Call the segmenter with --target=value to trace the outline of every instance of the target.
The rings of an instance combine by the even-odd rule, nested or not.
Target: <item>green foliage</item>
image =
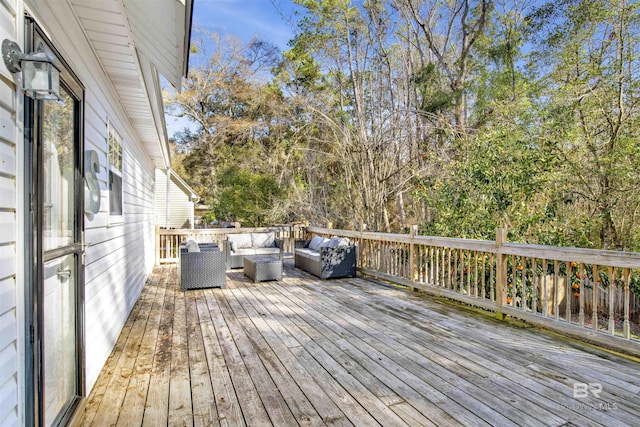
[[[257,227],[269,225],[268,221],[273,219],[270,215],[271,209],[277,199],[281,197],[281,191],[273,177],[262,174],[251,173],[232,167],[221,171],[219,183],[220,192],[215,202],[213,209],[216,218],[229,221],[240,221],[243,226],[252,227]]]
[[[442,77],[436,68],[435,63],[429,63],[416,72],[411,80],[415,85],[421,96],[421,103],[420,108],[424,111],[433,114],[451,109],[454,105],[455,101],[460,97],[462,91],[452,91],[442,84]]]
[[[213,53],[198,43],[198,62],[169,112],[192,118],[198,130],[176,134],[175,169],[215,208],[215,218],[259,225],[272,221],[304,219],[316,224],[331,221],[338,227],[400,231],[417,222],[423,234],[494,239],[495,227],[508,227],[510,240],[545,244],[640,251],[640,108],[640,5],[629,1],[564,0],[532,3],[475,1],[445,2],[417,2],[413,0],[294,0],[299,7],[298,29],[286,52],[276,62],[269,45],[258,41],[245,45],[236,40],[215,36]]]
[[[204,213],[201,218],[203,223],[208,224],[215,222],[217,219],[214,211],[211,210]]]

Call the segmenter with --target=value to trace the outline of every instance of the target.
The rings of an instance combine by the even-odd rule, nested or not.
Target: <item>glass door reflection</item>
[[[62,102],[42,101],[42,166],[44,170],[42,180],[43,192],[41,209],[42,221],[42,246],[44,254],[42,289],[43,322],[42,327],[43,402],[44,422],[46,426],[57,424],[59,418],[78,395],[77,384],[78,373],[77,354],[77,261],[77,246],[79,239],[76,223],[78,203],[76,199],[78,182],[77,130],[75,109],[78,102],[68,93],[61,88]]]

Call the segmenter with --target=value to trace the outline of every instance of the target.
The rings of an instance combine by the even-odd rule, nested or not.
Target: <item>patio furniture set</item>
[[[224,242],[222,251],[217,243],[200,243],[190,240],[182,244],[180,248],[179,273],[182,291],[213,287],[225,288],[226,283],[226,273],[227,269],[243,268],[243,273],[256,283],[261,281],[282,279],[284,241],[276,238],[273,232],[245,233],[230,234]],[[295,240],[294,265],[322,279],[345,277],[356,277],[356,248],[354,244],[345,239],[335,237],[331,239],[315,236],[309,240]]]

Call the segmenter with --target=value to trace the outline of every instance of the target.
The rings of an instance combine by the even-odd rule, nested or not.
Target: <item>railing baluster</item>
[[[458,260],[460,251],[458,250],[460,249],[454,249],[453,273],[453,280],[452,289],[455,291],[459,291],[459,288],[463,287],[462,286],[459,282],[458,273],[459,275],[459,264]]]
[[[441,287],[445,287],[444,272],[444,248],[438,247],[437,250],[437,259],[436,268],[437,286]]]
[[[478,295],[478,252],[474,250],[474,292],[473,294],[477,299]]]
[[[524,311],[527,311],[527,295],[526,291],[527,287],[526,274],[526,260],[524,256],[521,256],[520,262],[521,270],[522,293],[522,302],[521,306]]]
[[[623,332],[625,339],[630,339],[630,318],[629,320],[630,312],[630,268],[625,268],[623,272],[624,288],[624,302],[623,300],[624,308]]]
[[[490,281],[489,286],[491,301],[495,302],[496,298],[495,283],[496,283],[495,276],[495,268],[496,264],[495,259],[495,254],[491,253],[490,256],[490,261],[489,265],[490,271]]]
[[[531,260],[532,287],[531,296],[532,300],[531,309],[532,313],[537,314],[538,306],[538,296],[539,278],[537,270],[537,258],[533,257]]]
[[[565,291],[566,297],[566,306],[565,317],[567,322],[571,322],[572,318],[572,303],[571,305],[573,289],[572,276],[572,262],[565,262],[566,272],[566,278],[565,282],[566,292]]]
[[[425,249],[426,249],[425,258],[426,262],[425,273],[425,283],[432,285],[434,284],[433,277],[433,246],[426,246]]]
[[[615,299],[617,286],[616,285],[616,280],[615,271],[613,266],[609,266],[608,270],[609,276],[609,284],[608,288],[609,294],[609,316],[608,327],[610,335],[615,335]]]
[[[516,306],[517,292],[517,281],[516,264],[516,260],[515,255],[511,255],[511,282],[509,282],[511,291],[511,300],[509,305]]]
[[[579,324],[584,327],[585,321],[585,312],[584,308],[585,302],[584,288],[585,278],[585,267],[583,262],[580,262],[579,269],[579,294],[580,292],[579,301]]]
[[[445,263],[444,267],[443,272],[445,275],[444,279],[447,289],[451,289],[451,266],[452,250],[453,249],[449,248],[445,250],[446,259],[445,257]]]
[[[598,266],[594,264],[592,268],[593,274],[593,281],[592,310],[592,328],[597,331],[598,329],[598,311],[599,289],[599,285],[600,279],[598,273]]]
[[[481,288],[481,296],[483,300],[486,299],[486,268],[487,258],[486,253],[482,253],[482,267]]]
[[[439,247],[438,250],[436,258],[438,261],[436,264],[436,279],[440,288],[444,287],[444,270],[443,272],[444,264],[444,257],[443,253],[444,249]]]
[[[441,253],[441,264],[440,269],[441,281],[441,285],[444,289],[445,288],[447,287],[446,272],[445,263],[446,265],[446,255],[447,251],[444,247],[440,249]]]
[[[472,265],[471,254],[469,250],[467,250],[465,259],[467,260],[467,265],[463,271],[466,271],[467,277],[467,281],[466,294],[468,295],[472,295],[471,286],[471,275]]]
[[[417,281],[418,283],[422,283],[423,271],[424,256],[423,255],[423,246],[421,245],[414,245],[414,250],[415,256],[418,258],[413,262],[416,262],[416,266],[413,268],[416,268],[417,276]]]
[[[556,320],[559,320],[560,291],[559,280],[559,260],[554,260],[553,284],[553,288],[554,298],[553,302],[554,308],[554,316]]]
[[[548,261],[546,258],[542,260],[542,276],[543,284],[542,297],[543,313],[545,317],[549,317],[550,313],[548,297]]]
[[[429,265],[426,271],[427,273],[427,278],[426,283],[430,285],[437,286],[435,275],[436,268],[435,261],[435,254],[436,248],[433,246],[428,246],[428,259]]]
[[[465,264],[466,260],[465,255],[465,250],[458,250],[459,255],[458,270],[457,274],[458,280],[458,292],[465,294],[465,272],[466,268]]]
[[[422,255],[422,263],[423,267],[422,280],[423,283],[429,283],[428,281],[429,271],[431,266],[430,265],[431,260],[430,259],[430,247],[421,245]]]

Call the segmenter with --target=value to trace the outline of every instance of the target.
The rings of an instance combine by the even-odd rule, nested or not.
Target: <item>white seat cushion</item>
[[[256,250],[253,248],[243,248],[241,249],[237,249],[234,254],[234,255],[239,256],[249,256],[256,255]]]
[[[257,247],[259,248],[255,248],[255,254],[258,255],[278,255],[280,251],[280,249],[276,247],[269,247],[263,248]]]

